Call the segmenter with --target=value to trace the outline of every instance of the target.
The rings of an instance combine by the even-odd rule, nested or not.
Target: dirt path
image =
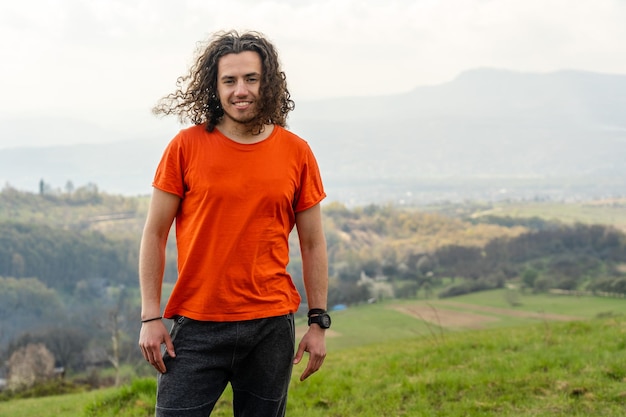
[[[465,328],[478,329],[483,328],[485,324],[497,321],[498,318],[490,316],[439,308],[433,306],[421,305],[413,306],[396,306],[392,308],[398,311],[415,317],[421,320],[438,325],[442,327],[457,328]]]
[[[470,310],[487,312],[511,316],[513,317],[532,318],[545,320],[564,321],[574,321],[584,319],[581,317],[544,313],[540,313],[525,311],[491,307],[449,301],[445,301],[437,304],[448,305]]]
[[[498,317],[480,314],[476,312],[482,312],[513,317],[528,318],[551,321],[572,321],[581,319],[580,317],[543,313],[539,313],[509,309],[492,307],[461,303],[450,301],[437,302],[435,305],[425,305],[399,306],[391,307],[398,311],[408,314],[425,321],[445,327],[458,328],[471,328],[476,329],[483,328],[486,324],[500,320]],[[462,309],[468,311],[462,311],[446,309],[445,306]]]

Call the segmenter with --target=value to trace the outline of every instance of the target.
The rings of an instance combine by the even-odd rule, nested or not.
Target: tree
[[[124,286],[118,287],[108,287],[107,296],[102,300],[103,306],[106,311],[99,321],[99,325],[107,335],[110,341],[110,345],[106,349],[106,359],[112,365],[115,370],[115,386],[121,385],[121,366],[133,356],[137,357],[139,354],[134,337],[129,337],[138,333],[139,329],[136,321],[131,317],[138,317],[139,313],[135,307],[128,288]]]
[[[524,284],[527,288],[534,288],[535,282],[539,276],[539,275],[538,271],[532,268],[526,268],[522,274],[522,280]]]
[[[69,179],[66,183],[65,188],[66,193],[68,196],[73,194],[72,193],[74,192],[75,188],[73,182],[70,180]]]
[[[6,356],[10,357],[15,352],[31,344],[43,344],[52,353],[55,358],[55,365],[68,369],[79,370],[83,365],[84,357],[83,353],[89,341],[90,335],[86,332],[68,324],[42,329],[41,331],[33,333],[29,332],[22,333],[19,337],[10,342],[6,350]]]
[[[55,324],[64,318],[66,313],[59,294],[34,278],[17,279],[0,277],[0,317],[11,326],[4,327],[0,333],[0,347],[4,343],[9,341],[19,333],[23,332],[25,329],[40,328]]]
[[[31,344],[19,349],[12,354],[8,362],[8,374],[7,385],[9,389],[14,390],[29,388],[40,382],[44,381],[53,377],[55,361],[54,357],[50,351],[41,343]]]
[[[85,279],[102,278],[118,283],[136,283],[137,245],[135,241],[124,239],[112,239],[99,232],[58,229],[47,225],[7,222],[0,221],[0,276],[12,276],[16,278],[35,277],[52,288],[65,292],[71,292],[78,282]]]
[[[121,350],[121,340],[123,335],[120,326],[121,322],[123,319],[123,307],[125,303],[127,293],[124,286],[117,289],[117,295],[110,298],[117,298],[117,302],[109,310],[109,320],[105,325],[110,333],[111,335],[111,352],[108,359],[115,369],[115,386],[120,386]]]

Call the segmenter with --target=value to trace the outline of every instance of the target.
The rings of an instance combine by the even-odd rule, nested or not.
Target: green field
[[[327,340],[329,354],[322,370],[303,383],[296,380],[304,365],[295,367],[287,415],[312,417],[355,416],[620,416],[626,415],[626,299],[518,294],[515,307],[511,307],[506,289],[442,300],[390,302],[355,307],[333,313],[333,326]],[[152,416],[154,380],[142,380],[136,386],[55,397],[0,402],[0,416],[46,417]],[[231,416],[228,392],[216,408],[215,416]],[[85,408],[97,402],[99,406],[87,413]]]
[[[501,216],[522,217],[526,218],[537,217],[550,221],[556,221],[568,224],[577,223],[611,225],[626,231],[626,199],[608,201],[604,200],[581,202],[577,203],[524,201],[494,203],[489,208],[475,212],[474,217],[490,215]]]

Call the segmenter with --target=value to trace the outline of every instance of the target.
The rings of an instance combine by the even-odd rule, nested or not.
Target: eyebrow
[[[261,74],[257,72],[250,72],[252,73],[244,74],[243,78],[244,77],[248,77],[255,76],[260,77]],[[219,79],[223,79],[221,80],[236,78],[236,76],[232,75],[224,75]]]

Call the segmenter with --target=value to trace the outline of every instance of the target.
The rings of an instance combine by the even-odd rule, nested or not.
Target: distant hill
[[[113,194],[138,195],[150,193],[153,174],[167,141],[129,140],[97,144],[71,145],[41,148],[33,148],[21,147],[9,149],[0,149],[0,184],[8,183],[12,186],[21,190],[36,192],[42,179],[53,188],[65,189],[67,182],[71,181],[75,187],[92,183],[97,185],[99,189]]]
[[[319,160],[331,198],[349,202],[370,202],[410,200],[516,197],[530,198],[545,194],[556,198],[595,197],[625,192],[626,185],[626,76],[573,71],[563,71],[546,74],[526,73],[489,69],[477,69],[463,73],[448,83],[417,88],[405,94],[362,98],[345,98],[296,103],[296,110],[289,120],[292,130],[309,141]],[[0,180],[21,189],[35,189],[40,177],[60,187],[69,179],[77,185],[92,181],[104,190],[128,194],[147,193],[155,164],[168,138],[158,141],[137,140],[99,145],[68,146],[61,148],[17,148],[0,150]]]
[[[585,175],[620,175],[626,172],[626,83],[626,76],[566,71],[549,74],[530,74],[483,69],[464,73],[450,83],[429,87],[420,87],[404,95],[303,103],[298,109],[298,126],[326,159],[327,175],[360,178],[498,177],[567,177]]]

